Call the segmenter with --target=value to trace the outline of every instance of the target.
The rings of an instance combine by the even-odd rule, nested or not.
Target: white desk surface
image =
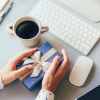
[[[40,40],[36,46],[33,47],[35,47],[40,46],[47,41],[54,47],[58,50],[59,54],[61,50],[61,49],[65,48],[67,52],[71,63],[67,73],[65,77],[61,83],[58,87],[55,93],[55,100],[73,100],[86,92],[92,88],[96,86],[100,83],[100,39],[98,42],[91,52],[88,57],[92,59],[94,62],[93,68],[92,69],[85,84],[81,87],[76,87],[70,84],[68,79],[69,77],[70,72],[74,64],[78,57],[84,55],[79,52],[63,42],[55,37],[51,34],[48,32],[47,34],[41,35]],[[18,53],[22,51],[31,48],[28,48],[22,45],[19,40],[17,40],[14,36],[10,35],[6,32],[6,28],[7,24],[12,23],[10,22],[15,22],[17,18],[27,15],[36,4],[40,0],[14,0],[14,2],[13,6],[11,10],[3,22],[0,26],[0,70],[2,69],[10,58],[14,56]],[[21,82],[20,83],[19,79],[16,80],[10,84],[5,86],[4,90],[0,91],[0,100],[35,100],[36,97],[38,93],[41,88],[41,85],[35,90],[34,91],[30,93]],[[62,4],[57,0],[52,0],[55,2],[59,5],[77,16],[90,24],[100,29],[100,23],[94,23],[89,20],[76,12],[73,10]]]

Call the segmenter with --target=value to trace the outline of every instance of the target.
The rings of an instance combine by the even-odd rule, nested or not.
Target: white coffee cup
[[[11,34],[12,32],[15,36],[16,37],[26,46],[31,47],[29,46],[33,46],[39,41],[39,37],[40,35],[45,33],[49,31],[49,28],[45,26],[44,27],[40,25],[42,24],[35,18],[30,16],[24,16],[26,17],[22,17],[17,20],[14,24],[12,23],[13,24],[9,24],[6,28],[6,29],[9,34],[8,30],[9,30]],[[36,36],[30,39],[24,39],[20,37],[16,34],[16,29],[19,24],[25,21],[32,21],[36,23],[39,28],[39,30]],[[14,25],[13,26],[12,30],[10,27],[12,26],[8,26],[10,25]]]

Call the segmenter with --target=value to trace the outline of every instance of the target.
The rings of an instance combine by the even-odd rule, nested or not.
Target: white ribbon
[[[26,58],[23,65],[26,65],[27,64],[28,65],[28,64],[37,64],[37,65],[33,71],[30,77],[37,77],[41,71],[41,70],[43,67],[47,69],[50,67],[51,64],[50,62],[41,62],[41,52],[40,51],[35,52],[34,55],[31,56],[31,58]],[[31,59],[32,58],[32,59]]]

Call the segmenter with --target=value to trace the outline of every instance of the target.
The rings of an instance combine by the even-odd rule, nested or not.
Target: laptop
[[[60,0],[60,2],[71,8],[82,15],[94,22],[99,22],[100,20],[100,0]]]

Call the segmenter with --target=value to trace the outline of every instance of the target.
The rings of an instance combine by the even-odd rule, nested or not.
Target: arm
[[[43,79],[42,84],[42,89],[39,93],[36,99],[34,100],[54,100],[54,93],[56,90],[58,86],[65,76],[66,73],[69,67],[70,63],[69,58],[68,60],[68,56],[65,50],[64,49],[61,51],[62,57],[63,55],[64,60],[61,65],[57,70],[57,68],[59,64],[60,57],[58,56],[55,57],[51,65],[51,66],[46,73]]]

